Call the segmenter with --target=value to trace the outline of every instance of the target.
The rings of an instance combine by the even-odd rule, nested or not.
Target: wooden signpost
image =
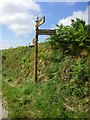
[[[36,30],[36,34],[34,39],[33,40],[34,45],[35,49],[35,57],[34,70],[35,81],[37,82],[37,71],[38,57],[38,35],[52,35],[56,33],[56,31],[55,30],[45,29],[39,29],[37,28],[45,22],[45,16],[43,17],[39,20],[37,15],[36,22],[36,26],[35,24]]]

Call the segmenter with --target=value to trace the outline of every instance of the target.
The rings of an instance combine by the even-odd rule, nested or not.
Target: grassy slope
[[[90,68],[89,70],[90,59],[89,55],[87,52],[83,52],[81,56],[76,56],[66,55],[59,51],[53,51],[50,47],[49,43],[41,43],[43,44],[39,44],[38,65],[38,83],[34,82],[34,48],[26,47],[21,47],[12,49],[4,50],[2,52],[2,57],[3,63],[2,61],[3,69],[2,73],[3,77],[3,96],[6,99],[9,110],[9,117],[16,118],[31,118],[35,117],[46,118],[46,117],[55,118],[59,117],[64,118],[86,118],[88,115],[89,93],[88,89],[89,79]]]

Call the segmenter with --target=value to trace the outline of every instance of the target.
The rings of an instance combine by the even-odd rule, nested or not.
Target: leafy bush
[[[52,48],[56,49],[60,49],[70,54],[76,55],[82,51],[82,49],[85,49],[90,50],[90,38],[89,33],[90,29],[90,25],[86,25],[85,23],[86,22],[77,18],[75,22],[75,20],[72,20],[72,22],[71,26],[64,26],[61,24],[62,25],[57,25],[56,31],[56,35],[52,35],[49,39],[48,37],[48,41],[50,41]]]

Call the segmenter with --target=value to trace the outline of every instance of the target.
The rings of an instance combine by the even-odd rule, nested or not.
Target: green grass
[[[89,53],[83,60],[83,57],[79,56],[66,55],[61,51],[55,50],[54,52],[51,48],[48,42],[47,43],[43,43],[39,44],[38,63],[38,83],[35,83],[34,78],[34,48],[26,47],[22,47],[11,49],[1,51],[3,52],[2,56],[3,60],[2,67],[3,67],[2,74],[3,96],[7,102],[7,103],[9,110],[9,117],[12,118],[86,118],[88,117],[88,113],[89,107],[88,109],[89,101],[89,92],[88,87],[90,75],[90,70],[89,66],[90,60]]]

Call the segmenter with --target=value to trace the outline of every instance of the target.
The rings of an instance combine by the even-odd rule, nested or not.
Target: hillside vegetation
[[[56,35],[53,35],[48,38],[47,42],[38,44],[38,80],[37,84],[34,80],[34,48],[33,46],[29,47],[23,47],[13,48],[5,50],[2,51],[2,89],[3,97],[4,99],[7,103],[9,114],[8,116],[11,118],[68,118],[66,119],[73,118],[80,118],[84,119],[89,117],[89,91],[90,69],[90,37],[88,33],[90,26],[85,24],[85,22],[79,19],[76,19],[76,21],[72,21],[72,25],[70,26],[57,25],[57,30]]]

